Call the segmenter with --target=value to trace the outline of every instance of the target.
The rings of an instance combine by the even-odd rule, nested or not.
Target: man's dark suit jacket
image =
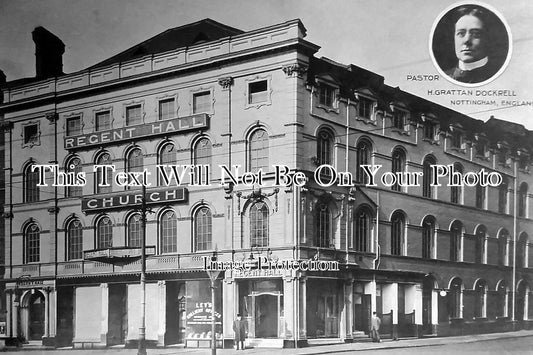
[[[461,70],[458,66],[449,69],[445,71],[448,76],[455,80],[466,83],[477,83],[482,82],[490,78],[498,72],[499,68],[500,67],[496,66],[489,60],[487,64],[482,67],[469,71],[465,71]]]

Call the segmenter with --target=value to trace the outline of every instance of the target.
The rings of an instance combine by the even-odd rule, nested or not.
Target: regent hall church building
[[[214,305],[217,345],[231,348],[234,337],[232,323],[239,312],[247,322],[249,346],[289,347],[311,345],[327,337],[346,343],[367,337],[372,311],[381,316],[383,337],[440,336],[530,328],[533,316],[532,284],[533,280],[531,166],[533,134],[522,126],[492,117],[485,123],[385,84],[384,77],[352,64],[345,65],[317,55],[320,47],[306,40],[306,28],[298,19],[247,32],[207,19],[167,30],[89,68],[70,74],[63,73],[64,42],[41,26],[31,32],[36,48],[36,77],[1,81],[1,110],[5,190],[3,212],[5,312],[3,337],[46,345],[91,348],[119,345],[134,346],[139,336],[140,316],[139,254],[144,229],[146,240],[146,340],[152,346],[208,347],[211,339],[211,309]],[[338,263],[337,270],[233,269],[222,272],[216,281],[215,304],[211,303],[210,280],[204,266],[205,259],[253,264],[259,259],[271,261],[318,260]],[[502,175],[501,185],[489,186],[431,186],[428,172],[438,163],[460,174],[484,171]],[[417,187],[400,184],[370,186],[361,166],[372,165],[393,173],[424,173]],[[194,164],[212,167],[197,174],[212,185],[198,187],[187,173],[179,184],[166,185],[156,167],[160,165]],[[150,172],[151,187],[120,186],[94,170],[94,165],[115,166],[115,172]],[[240,172],[263,173],[264,185],[220,184],[220,165],[239,165]],[[60,177],[86,173],[83,186],[55,186],[51,172],[46,175],[46,186],[38,186],[39,174],[31,166],[51,164]],[[310,178],[303,186],[274,186],[274,164],[282,164]],[[312,174],[324,164],[352,175],[348,184],[318,185]],[[335,173],[325,170],[319,176],[330,180]]]

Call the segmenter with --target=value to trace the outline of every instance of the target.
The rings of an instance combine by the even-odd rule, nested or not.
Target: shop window
[[[96,241],[97,249],[102,249],[111,248],[113,245],[113,241],[112,224],[110,219],[107,215],[97,220],[96,227]]]
[[[359,252],[370,252],[371,250],[370,246],[371,240],[371,229],[372,215],[367,208],[363,207],[355,214],[354,223],[355,238],[354,249]]]
[[[177,219],[174,211],[167,211],[161,215],[160,220],[160,253],[164,254],[169,253],[173,253],[177,252]]]
[[[168,99],[160,100],[158,104],[158,116],[159,120],[165,120],[169,119],[174,118],[175,114],[175,98],[172,98]]]
[[[36,223],[30,223],[24,230],[24,239],[25,245],[24,262],[29,263],[40,262],[40,230]]]
[[[212,215],[210,209],[207,207],[200,207],[196,212],[194,217],[195,227],[195,251],[201,251],[208,250],[212,249]]]
[[[82,166],[81,161],[78,157],[74,157],[68,161],[66,165],[65,170],[67,173],[72,173],[76,176],[78,176],[78,174],[82,172]],[[66,189],[66,197],[77,197],[82,196],[82,191],[83,187],[81,186],[67,186]]]
[[[126,107],[126,125],[130,126],[132,125],[136,125],[142,123],[142,107],[139,103],[138,105],[135,105]]]
[[[434,252],[434,241],[436,228],[435,226],[436,224],[434,216],[426,216],[422,224],[422,258],[429,259],[433,258]]]
[[[422,185],[423,189],[423,196],[429,198],[435,198],[435,187],[431,185],[432,181],[432,171],[431,167],[436,164],[436,159],[432,156],[427,156],[423,162],[423,180]]]
[[[268,206],[263,202],[255,202],[250,208],[249,214],[250,224],[250,247],[267,247],[269,244],[269,215]]]
[[[249,142],[249,168],[251,172],[257,172],[260,168],[266,173],[269,169],[269,138],[267,132],[263,129],[257,129],[250,135]]]
[[[327,204],[323,203],[318,203],[316,206],[316,227],[315,246],[320,247],[328,248],[332,246],[331,234],[332,222],[331,220],[332,218],[331,212]]]
[[[78,219],[70,221],[67,227],[67,241],[68,245],[67,252],[68,252],[67,256],[67,260],[78,260],[83,258],[83,231],[81,223]]]
[[[111,116],[110,111],[102,111],[104,112],[100,112],[96,113],[95,118],[95,130],[98,131],[102,131],[106,130],[111,129]]]
[[[405,172],[406,157],[404,152],[401,148],[396,148],[392,153],[392,168],[391,172],[395,175],[401,174],[401,173]],[[401,186],[398,182],[399,179],[397,179],[394,185],[390,186],[393,191],[402,191],[402,187]]]
[[[80,135],[81,133],[81,119],[80,115],[75,117],[70,117],[66,119],[66,135],[69,136],[73,136]]]
[[[397,210],[391,217],[391,255],[403,255],[404,238],[405,230],[405,217],[403,213]]]
[[[248,104],[252,105],[253,104],[263,103],[268,101],[268,84],[267,80],[259,80],[261,81],[256,81],[248,83]]]
[[[461,261],[461,247],[463,230],[462,223],[456,220],[452,225],[450,229],[450,261]]]
[[[25,168],[23,172],[23,183],[24,189],[23,193],[24,199],[22,200],[26,203],[39,201],[40,197],[40,189],[38,185],[39,179],[39,172],[36,170],[32,171],[33,164],[28,164]]]
[[[193,114],[204,113],[208,113],[212,111],[212,105],[211,92],[209,91],[201,91],[203,92],[194,93],[193,96]]]
[[[103,170],[105,168],[101,168],[95,172],[95,193],[100,194],[110,193],[112,190],[112,177],[109,172],[104,176]],[[96,159],[96,165],[111,165],[112,163],[111,159],[110,154],[106,152],[102,152]],[[106,180],[104,181],[105,176]]]
[[[372,146],[371,143],[365,140],[361,140],[356,147],[356,181],[364,185],[368,184],[368,177],[361,166],[365,165],[370,165],[371,159]]]
[[[127,223],[127,245],[130,247],[142,247],[142,232],[143,234],[141,216],[139,213],[135,213],[128,218]]]

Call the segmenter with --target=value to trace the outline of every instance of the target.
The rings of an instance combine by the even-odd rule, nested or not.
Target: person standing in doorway
[[[239,345],[241,350],[245,349],[246,327],[246,321],[242,319],[241,314],[237,314],[237,318],[236,319],[233,323],[233,328],[235,335],[235,341],[236,349],[239,350]]]
[[[378,317],[376,312],[373,312],[373,315],[371,321],[371,331],[372,341],[375,342],[381,342],[379,331],[381,323],[381,319]]]

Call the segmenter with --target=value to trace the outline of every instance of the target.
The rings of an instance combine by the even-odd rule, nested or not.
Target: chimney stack
[[[36,77],[42,79],[62,75],[63,73],[63,69],[62,56],[65,50],[65,45],[59,38],[44,28],[40,26],[32,31],[32,36],[36,49],[35,56],[36,54]]]

